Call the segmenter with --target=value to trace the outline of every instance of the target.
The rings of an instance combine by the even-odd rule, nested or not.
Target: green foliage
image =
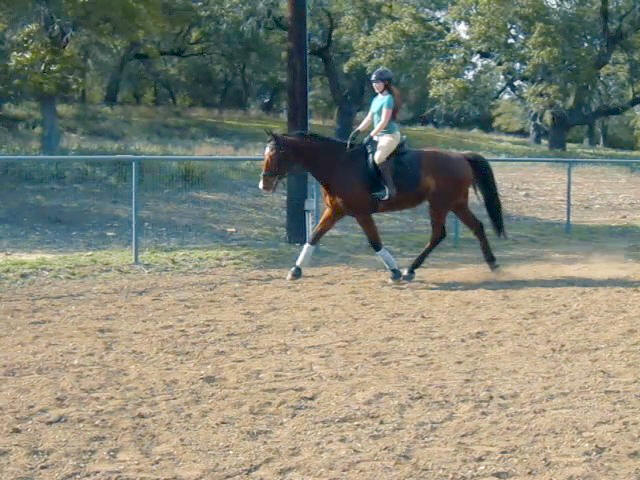
[[[407,112],[412,118],[424,112],[428,99],[428,78],[433,58],[440,53],[439,44],[446,34],[446,27],[436,15],[437,2],[431,2],[431,8],[425,8],[425,3],[406,0],[391,2],[377,0],[360,0],[356,1],[324,2],[313,2],[313,7],[317,12],[312,14],[312,19],[317,18],[320,23],[323,9],[329,11],[336,25],[333,39],[335,43],[336,58],[341,63],[343,74],[363,77],[362,72],[370,72],[383,65],[395,72],[396,82],[403,94]],[[365,95],[365,105],[368,105],[369,95]],[[319,33],[315,36],[323,38]]]
[[[434,0],[427,2],[416,0],[309,0],[310,60],[312,113],[327,118],[341,105],[348,112],[341,120],[348,123],[357,109],[365,109],[372,94],[366,74],[382,64],[394,70],[405,104],[400,119],[414,121],[423,114],[437,124],[522,131],[522,118],[535,114],[548,119],[566,116],[566,129],[590,122],[589,116],[617,114],[629,107],[640,87],[640,8],[635,0],[618,0],[603,4],[598,0],[543,2],[536,0]],[[283,0],[244,1],[240,0],[24,0],[0,0],[0,104],[48,95],[69,101],[212,107],[282,112],[286,99],[286,45],[287,3]],[[524,109],[524,114],[506,111],[507,105],[495,101],[514,97]],[[116,128],[104,140],[123,141],[125,132]],[[186,132],[185,138],[195,138],[200,132]],[[608,5],[606,20],[602,15],[602,5]],[[609,113],[607,107],[621,107]]]
[[[527,112],[523,105],[512,98],[498,100],[495,104],[492,110],[493,120],[493,126],[496,130],[507,133],[518,133],[523,134],[527,132],[528,124]]]
[[[497,99],[507,90],[525,103],[528,111],[540,113],[553,112],[554,118],[563,120],[549,125],[554,128],[565,129],[591,122],[595,118],[610,115],[611,107],[619,107],[613,114],[620,113],[640,100],[634,94],[640,86],[640,78],[637,74],[640,67],[640,8],[635,0],[623,0],[605,3],[595,0],[557,2],[490,0],[458,0],[449,10],[449,19],[456,27],[448,39],[451,57],[440,60],[446,71],[436,80],[447,85],[433,92],[442,109],[449,105],[452,90],[467,99],[488,93],[490,100]],[[487,82],[494,87],[488,92],[476,87],[480,75],[497,75],[497,81]],[[452,69],[451,63],[464,65]]]
[[[17,90],[25,90],[37,97],[45,95],[57,95],[61,93],[69,93],[78,87],[77,73],[79,69],[79,63],[77,52],[72,48],[62,49],[52,44],[37,24],[29,24],[17,34],[13,43],[13,48],[9,58],[8,66],[13,76],[13,87]]]
[[[638,115],[633,112],[628,112],[627,114],[614,117],[607,120],[607,133],[606,142],[608,147],[621,149],[632,150],[636,148],[640,145],[640,132],[637,128],[638,122]]]

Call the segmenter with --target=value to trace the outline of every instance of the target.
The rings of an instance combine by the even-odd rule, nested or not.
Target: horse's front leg
[[[344,213],[338,209],[326,208],[323,213],[318,223],[314,229],[311,237],[308,243],[305,243],[294,267],[289,272],[287,276],[287,280],[294,280],[299,279],[302,275],[302,267],[308,265],[311,259],[315,246],[325,233],[329,231],[335,224],[339,220],[344,217]]]
[[[356,220],[363,230],[366,235],[370,245],[376,253],[378,257],[383,263],[390,273],[390,280],[394,282],[400,280],[402,275],[395,260],[389,251],[383,246],[375,223],[372,216],[367,214],[368,215],[355,216]]]

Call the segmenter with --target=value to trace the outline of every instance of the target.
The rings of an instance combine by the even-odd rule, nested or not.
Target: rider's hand
[[[363,138],[362,143],[362,144],[366,146],[368,144],[372,141],[372,139],[371,135],[367,135]]]

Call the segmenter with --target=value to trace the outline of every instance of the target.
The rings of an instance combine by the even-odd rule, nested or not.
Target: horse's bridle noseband
[[[262,172],[261,174],[261,178],[266,178],[273,177],[280,178],[284,176],[284,175],[274,172]]]

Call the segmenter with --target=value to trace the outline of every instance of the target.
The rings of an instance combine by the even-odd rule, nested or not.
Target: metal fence
[[[156,225],[141,220],[140,210],[143,205],[149,209],[154,209],[154,205],[144,204],[144,199],[150,202],[166,194],[162,185],[156,185],[153,193],[148,189],[140,195],[141,175],[153,175],[168,164],[173,165],[180,176],[191,183],[197,183],[203,179],[194,164],[219,165],[229,163],[234,166],[224,172],[227,177],[233,169],[242,164],[251,164],[257,173],[259,169],[258,162],[262,158],[257,156],[143,156],[121,155],[78,155],[76,156],[0,156],[0,170],[7,172],[12,162],[22,168],[28,168],[28,165],[56,165],[56,170],[64,171],[69,165],[89,164],[112,165],[112,171],[117,173],[123,180],[117,190],[113,190],[113,199],[106,198],[95,199],[98,204],[108,202],[118,205],[121,213],[126,205],[129,210],[130,242],[134,264],[139,262],[140,236],[142,232],[154,230],[154,239],[169,237],[178,230],[182,236],[181,241],[189,245],[193,239],[189,236],[188,219],[182,224],[179,222],[166,233],[161,233],[169,228],[165,225]],[[566,233],[572,233],[572,201],[573,177],[576,166],[613,164],[635,168],[640,161],[631,159],[580,159],[558,158],[488,158],[492,163],[509,164],[548,164],[564,166],[566,170],[566,186],[564,194],[564,228]],[[307,216],[307,229],[309,233],[317,221],[321,209],[317,184],[310,181],[309,198],[305,205]],[[249,202],[247,210],[259,210],[261,206],[250,202],[246,193],[235,191],[233,186],[227,186],[227,196],[215,199],[219,208],[230,209],[232,203]],[[201,215],[194,206],[194,195],[191,195],[182,212],[193,211],[195,215]],[[266,210],[283,212],[282,194]],[[116,225],[123,229],[122,214],[119,220],[104,221],[106,229]],[[455,246],[460,237],[459,223],[455,220],[453,224]],[[172,201],[178,202],[184,200],[171,189]],[[221,232],[224,238],[224,231],[231,233],[234,229],[230,227]],[[229,212],[232,217],[241,215],[241,212]],[[156,216],[162,215],[163,211],[155,209]],[[178,217],[187,215],[179,212],[174,216]],[[202,191],[210,187],[203,184]],[[207,198],[201,201],[211,202],[211,198]],[[39,235],[48,235],[46,231]],[[87,211],[87,218],[92,215]],[[257,185],[257,174],[254,179]],[[145,169],[140,169],[144,163]],[[125,195],[130,198],[125,201]]]

